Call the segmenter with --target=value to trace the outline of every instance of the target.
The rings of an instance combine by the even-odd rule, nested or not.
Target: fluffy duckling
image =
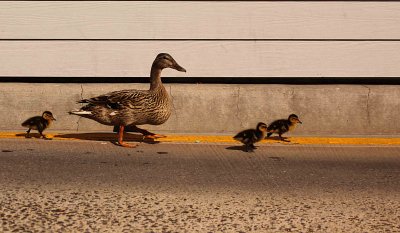
[[[248,129],[240,132],[235,136],[233,138],[238,141],[242,142],[245,146],[245,151],[247,152],[252,151],[256,148],[254,145],[254,143],[258,142],[265,138],[265,136],[267,129],[267,125],[264,123],[260,122],[259,124],[258,122],[256,129]]]
[[[43,116],[35,116],[28,119],[22,123],[22,126],[28,128],[27,133],[25,137],[28,138],[32,137],[30,135],[30,133],[31,129],[38,130],[38,131],[43,139],[48,139],[44,134],[43,136],[43,131],[49,127],[53,121],[57,121],[56,120],[53,115],[50,111],[44,111],[42,115]]]
[[[294,129],[298,123],[302,124],[297,115],[293,114],[292,114],[290,115],[289,115],[288,119],[280,119],[273,122],[268,126],[267,131],[267,137],[269,137],[274,133],[278,134],[280,139],[283,141],[285,141],[281,134],[283,134]]]

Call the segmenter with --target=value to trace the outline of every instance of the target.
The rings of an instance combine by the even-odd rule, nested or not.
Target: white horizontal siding
[[[175,58],[178,63],[187,69],[187,74],[171,70],[166,70],[163,76],[218,77],[361,77],[400,77],[400,42],[340,42],[310,41],[306,42],[272,41],[260,41],[256,42],[246,41],[163,41],[159,42],[147,41],[0,41],[0,76],[96,76],[147,77],[153,60],[159,52],[168,52]]]
[[[109,39],[209,39],[308,39],[400,39],[400,2],[375,2],[341,1],[337,2],[293,1],[262,1],[218,2],[206,1],[196,2],[178,1],[172,2],[140,1],[0,1],[0,39],[86,39],[90,38]]]

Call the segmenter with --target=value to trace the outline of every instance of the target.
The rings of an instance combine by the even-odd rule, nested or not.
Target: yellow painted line
[[[344,138],[332,137],[289,137],[290,142],[283,142],[274,137],[261,141],[260,144],[274,143],[287,144],[314,144],[337,145],[400,145],[400,138],[376,138],[374,137],[370,138],[348,137]],[[175,142],[198,143],[230,143],[241,144],[233,139],[232,136],[214,136],[192,135],[167,135],[167,137],[154,140],[157,142]],[[116,133],[61,133],[55,134],[47,133],[46,137],[56,140],[83,140],[106,141],[116,141]],[[0,132],[0,138],[21,138],[21,139],[25,138],[25,132]],[[126,133],[124,139],[127,141],[142,141],[141,135]],[[33,132],[32,137],[38,137],[39,135]],[[152,140],[146,139],[147,142],[151,142]]]

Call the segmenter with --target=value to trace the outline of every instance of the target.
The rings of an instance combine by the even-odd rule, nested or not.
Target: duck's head
[[[301,122],[296,114],[291,114],[288,118],[288,119],[290,122],[295,124],[298,123],[302,124],[302,122]]]
[[[56,120],[53,115],[50,111],[45,111],[44,113],[43,111],[42,117],[47,120],[53,121],[57,121]]]
[[[267,132],[267,125],[265,123],[261,122],[260,121],[257,125],[257,130],[265,132],[266,130]]]
[[[182,72],[186,72],[186,69],[185,69],[178,64],[172,57],[172,56],[167,53],[161,53],[159,54],[158,54],[153,63],[153,67],[160,68],[158,69],[171,68]]]

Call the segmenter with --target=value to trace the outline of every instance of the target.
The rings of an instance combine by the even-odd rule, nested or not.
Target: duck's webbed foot
[[[134,148],[138,146],[137,144],[129,144],[125,142],[121,141],[122,142],[118,141],[118,144],[123,147],[132,148]]]
[[[124,127],[125,126],[119,126],[118,137],[118,143],[120,146],[130,148],[134,148],[138,146],[137,144],[129,144],[123,141]]]
[[[165,135],[155,134],[147,134],[149,135],[144,135],[144,138],[149,139],[150,139],[165,138],[166,136]]]

